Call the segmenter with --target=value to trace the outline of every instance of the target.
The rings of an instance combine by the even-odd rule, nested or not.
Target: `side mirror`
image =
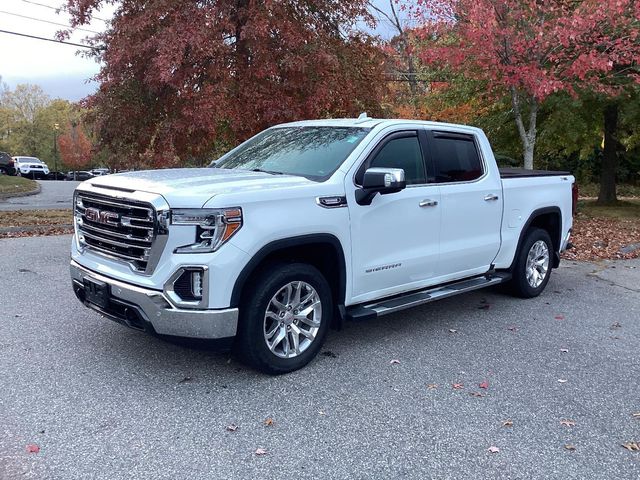
[[[401,191],[406,187],[405,174],[404,169],[390,168],[370,168],[365,171],[362,188],[356,191],[355,194],[357,203],[361,205],[370,205],[377,192],[382,195],[394,193]]]

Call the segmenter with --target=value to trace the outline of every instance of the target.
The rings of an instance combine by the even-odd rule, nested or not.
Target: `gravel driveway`
[[[497,478],[640,479],[640,453],[624,449],[621,444],[640,440],[640,398],[640,260],[597,264],[567,262],[555,271],[545,293],[535,300],[518,300],[494,291],[475,292],[369,322],[348,324],[341,332],[332,332],[321,356],[305,369],[285,376],[267,377],[246,368],[227,355],[199,346],[179,345],[128,330],[82,307],[73,296],[68,280],[69,237],[0,239],[0,284],[3,288],[0,310],[0,478],[54,479],[210,479],[325,478],[329,479],[402,478]],[[27,453],[27,445],[37,445],[40,453]],[[266,455],[254,454],[261,447]]]

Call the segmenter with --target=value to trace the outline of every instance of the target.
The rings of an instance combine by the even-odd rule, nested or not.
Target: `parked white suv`
[[[19,156],[14,156],[13,158],[16,171],[18,176],[25,176],[35,178],[45,178],[49,173],[49,169],[47,165],[39,159],[35,157]]]
[[[567,173],[498,169],[487,137],[478,128],[441,123],[361,118],[299,122],[275,126],[248,140],[213,163],[211,168],[141,171],[94,178],[79,185],[74,195],[75,229],[72,245],[71,275],[75,294],[87,306],[127,326],[164,335],[235,340],[235,348],[248,363],[267,373],[283,373],[302,367],[318,353],[331,325],[340,326],[345,320],[374,318],[427,302],[500,283],[508,283],[515,294],[526,298],[541,294],[569,241],[572,224],[572,176]]]

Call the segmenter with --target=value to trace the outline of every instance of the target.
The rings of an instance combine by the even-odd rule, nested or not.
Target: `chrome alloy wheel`
[[[542,240],[537,240],[531,247],[528,254],[526,264],[526,278],[529,285],[533,288],[538,288],[543,282],[547,274],[549,268],[550,258],[549,249],[546,243]]]
[[[265,342],[270,351],[280,358],[293,358],[307,350],[314,340],[320,327],[322,319],[322,305],[317,291],[308,283],[301,281],[293,281],[283,286],[271,299],[267,307],[264,318],[263,330]]]

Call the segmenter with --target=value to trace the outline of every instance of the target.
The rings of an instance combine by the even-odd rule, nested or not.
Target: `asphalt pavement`
[[[12,197],[4,199],[0,198],[0,211],[26,210],[47,209],[72,209],[72,204],[73,192],[78,184],[82,182],[76,181],[47,181],[37,180],[42,190],[38,194],[20,197]]]
[[[514,299],[495,290],[474,292],[368,322],[347,324],[341,332],[332,331],[321,355],[306,368],[285,376],[269,377],[247,368],[228,355],[195,345],[180,345],[126,329],[82,307],[71,293],[68,271],[70,237],[0,239],[0,478],[77,479],[243,479],[298,478],[365,479],[409,478],[640,479],[640,452],[624,449],[623,444],[640,440],[640,382],[640,260],[596,263],[566,262],[554,272],[545,293],[534,300]],[[27,453],[28,445],[38,446],[39,453]]]

